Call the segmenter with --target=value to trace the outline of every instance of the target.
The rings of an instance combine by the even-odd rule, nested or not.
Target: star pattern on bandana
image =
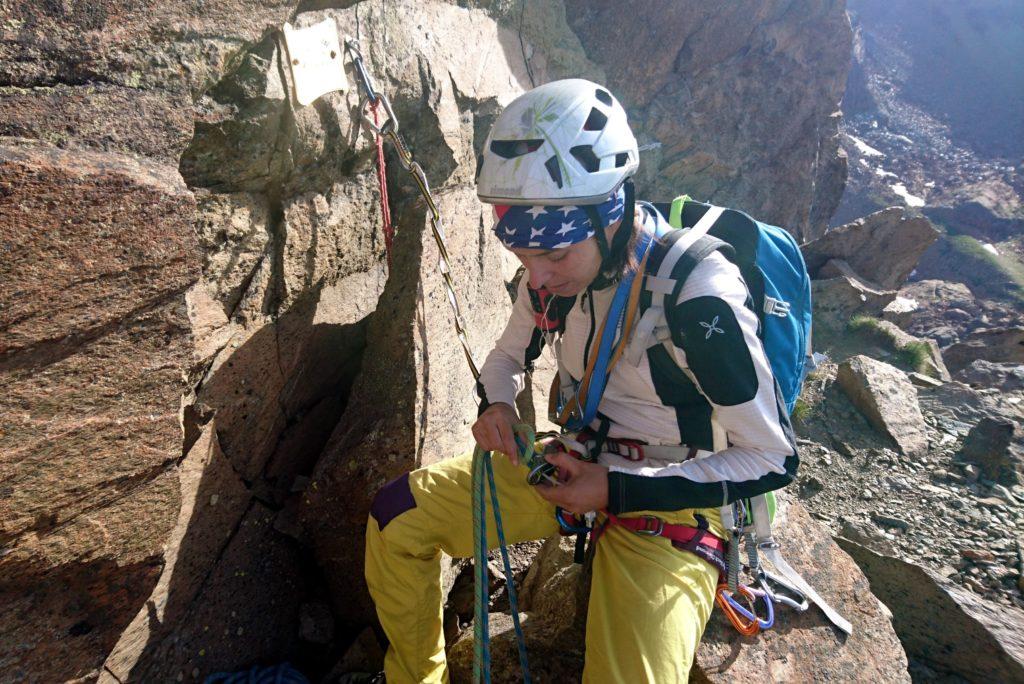
[[[511,248],[521,247],[551,249],[562,249],[590,238],[595,234],[587,208],[573,205],[555,206],[508,205],[494,208],[496,221],[493,230],[505,246]],[[621,189],[604,202],[594,206],[604,226],[622,218],[624,193]]]

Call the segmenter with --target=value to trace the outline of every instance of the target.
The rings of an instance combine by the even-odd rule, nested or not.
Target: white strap
[[[725,210],[725,208],[712,205],[690,230],[698,236],[690,244],[706,234]]]
[[[757,541],[758,550],[776,569],[784,578],[820,608],[825,615],[834,625],[847,634],[852,634],[852,625],[825,601],[783,558],[779,545],[773,538],[771,530],[771,521],[766,497],[762,494],[751,499],[751,509]]]
[[[663,298],[672,294],[677,283],[671,276],[672,270],[685,251],[708,232],[724,211],[723,207],[711,206],[692,228],[686,230],[674,244],[659,267],[657,275],[649,274],[645,277],[645,286],[650,292]],[[664,318],[664,311],[662,306],[651,306],[642,316],[627,347],[626,358],[634,366],[639,366],[644,353],[650,345],[651,334]],[[660,335],[659,342],[663,341]]]
[[[675,285],[675,280],[668,278],[664,278],[648,274],[645,279],[645,286],[652,294],[665,296],[672,293]]]
[[[652,333],[657,325],[664,317],[663,311],[660,306],[652,306],[645,311],[635,329],[626,351],[626,359],[634,366],[639,366],[643,358],[644,353],[648,347]]]
[[[660,265],[657,274],[659,278],[671,280],[671,273],[679,259],[688,248],[707,233],[723,212],[725,208],[712,206],[705,213],[697,223],[691,228],[684,230],[683,235],[674,242],[670,250]]]

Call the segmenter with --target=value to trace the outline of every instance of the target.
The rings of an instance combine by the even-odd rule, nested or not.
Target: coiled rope
[[[505,539],[490,451],[485,451],[478,446],[475,450],[472,463],[472,498],[474,549],[474,578],[475,590],[474,613],[474,653],[473,682],[489,684],[491,680],[490,656],[488,558],[486,493],[489,489],[499,547],[501,554],[524,682],[531,683],[525,640],[519,617],[518,600],[511,566]],[[533,428],[525,424],[518,424],[513,428],[520,448],[520,458],[529,460],[533,455],[535,439]]]

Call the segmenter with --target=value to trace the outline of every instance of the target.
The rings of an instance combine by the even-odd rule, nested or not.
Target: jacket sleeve
[[[490,404],[502,402],[514,406],[516,398],[525,386],[525,370],[539,354],[544,342],[543,334],[537,329],[527,287],[527,277],[525,273],[519,282],[516,299],[510,317],[502,334],[488,355],[480,371],[477,392],[481,400],[479,410],[481,414]]]
[[[737,268],[718,252],[701,261],[688,279],[669,317],[675,360],[710,404],[716,437],[715,454],[659,468],[628,469],[612,467],[609,473],[609,510],[616,514],[642,510],[675,510],[687,508],[720,506],[785,486],[794,479],[799,460],[788,415],[758,334],[758,316],[745,304],[749,294]]]

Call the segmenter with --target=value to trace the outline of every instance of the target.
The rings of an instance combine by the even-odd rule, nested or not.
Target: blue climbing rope
[[[519,617],[518,600],[504,533],[490,452],[477,447],[472,461],[472,506],[473,512],[475,601],[474,614],[474,657],[473,680],[478,683],[491,684],[490,663],[489,603],[487,558],[486,509],[486,494],[489,489],[499,547],[502,559],[513,622],[517,639],[520,663],[526,684],[531,683],[525,640]],[[527,458],[532,455],[535,438],[532,427],[521,424],[515,427],[518,442],[523,453],[520,458]]]

